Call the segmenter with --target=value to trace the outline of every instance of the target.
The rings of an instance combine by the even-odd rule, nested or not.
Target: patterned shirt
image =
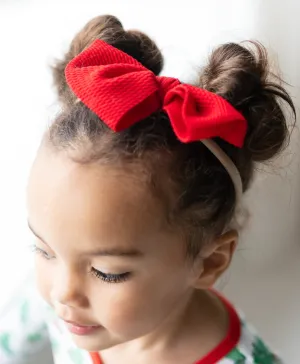
[[[33,362],[35,354],[40,351],[47,345],[51,345],[54,364],[103,364],[98,353],[89,353],[76,347],[72,341],[70,335],[65,326],[57,317],[50,307],[46,306],[38,295],[32,282],[28,282],[11,303],[0,316],[0,364],[29,364]],[[228,312],[229,320],[229,328],[226,336],[220,344],[213,350],[194,364],[283,364],[268,348],[255,332],[226,300],[220,296]]]

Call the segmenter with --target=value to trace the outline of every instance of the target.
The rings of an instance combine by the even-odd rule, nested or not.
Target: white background
[[[275,62],[280,64],[284,78],[293,85],[290,89],[295,101],[299,106],[300,62],[300,2],[296,0],[224,0],[197,1],[187,0],[176,4],[172,1],[88,0],[68,1],[0,0],[0,211],[1,224],[0,275],[0,308],[26,275],[31,259],[28,250],[30,239],[26,225],[25,190],[27,175],[42,133],[55,111],[55,96],[51,86],[49,67],[54,58],[60,56],[75,33],[91,18],[99,14],[110,13],[119,16],[125,27],[142,29],[155,39],[161,48],[166,58],[165,74],[178,77],[185,81],[193,79],[212,47],[223,41],[239,41],[250,38],[258,39],[270,48]],[[282,160],[261,173],[247,199],[251,213],[250,223],[243,233],[240,248],[232,268],[220,284],[231,299],[240,306],[266,339],[279,349],[288,364],[299,364],[300,312],[300,182],[298,130],[296,130],[289,150]]]

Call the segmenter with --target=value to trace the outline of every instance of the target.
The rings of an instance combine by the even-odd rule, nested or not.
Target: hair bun
[[[132,30],[125,31],[119,19],[111,15],[106,15],[97,17],[88,22],[80,32],[76,35],[72,41],[69,49],[62,60],[56,62],[52,69],[53,73],[54,83],[57,90],[60,102],[65,106],[73,105],[76,100],[76,98],[66,83],[64,71],[68,63],[92,43],[95,39],[100,39],[132,56],[147,68],[157,75],[160,73],[163,67],[163,58],[161,53],[156,45],[148,36],[141,32]]]
[[[253,42],[249,42],[250,48],[234,43],[228,43],[217,48],[211,55],[208,66],[204,70],[200,78],[200,86],[210,91],[218,94],[227,100],[244,115],[248,123],[248,131],[246,137],[244,148],[245,152],[251,157],[253,161],[265,161],[273,157],[284,147],[289,135],[286,119],[281,105],[281,101],[287,102],[295,115],[295,109],[292,101],[286,90],[282,87],[280,79],[272,74],[269,69],[269,64],[266,50],[261,44]]]
[[[126,32],[126,39],[124,45],[123,51],[129,54],[136,59],[147,68],[152,71],[155,75],[159,75],[162,70],[164,62],[163,57],[160,51],[154,41],[145,34],[139,31],[135,30],[130,30]],[[121,49],[121,45],[117,44],[117,48]]]

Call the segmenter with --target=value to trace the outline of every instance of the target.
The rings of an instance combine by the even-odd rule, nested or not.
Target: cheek
[[[186,293],[186,286],[174,277],[168,278],[165,276],[159,279],[156,277],[146,280],[134,280],[114,285],[109,285],[105,289],[102,285],[101,294],[94,294],[93,301],[93,310],[100,323],[113,333],[121,337],[133,338],[147,334],[153,330],[173,311],[174,311]]]
[[[35,259],[36,278],[37,286],[38,290],[40,294],[49,304],[51,303],[50,294],[52,286],[50,267],[48,266],[46,261],[37,256]]]

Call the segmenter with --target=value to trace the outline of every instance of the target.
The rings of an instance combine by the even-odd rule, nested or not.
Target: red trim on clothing
[[[212,291],[223,303],[228,313],[229,325],[227,333],[225,338],[210,352],[201,359],[194,364],[211,364],[216,363],[222,359],[234,349],[237,345],[240,339],[241,331],[241,325],[239,317],[234,307],[222,296],[218,292]],[[103,364],[100,357],[99,353],[90,353],[91,358],[94,364]]]
[[[93,364],[103,364],[99,354],[96,352],[92,352],[94,353],[90,353],[90,354],[92,361]]]
[[[234,349],[237,345],[240,339],[241,333],[241,325],[239,317],[235,309],[229,301],[228,301],[222,296],[218,292],[213,291],[214,294],[221,300],[225,307],[228,313],[229,325],[226,337],[209,353],[194,364],[211,364],[216,363],[222,359]]]

